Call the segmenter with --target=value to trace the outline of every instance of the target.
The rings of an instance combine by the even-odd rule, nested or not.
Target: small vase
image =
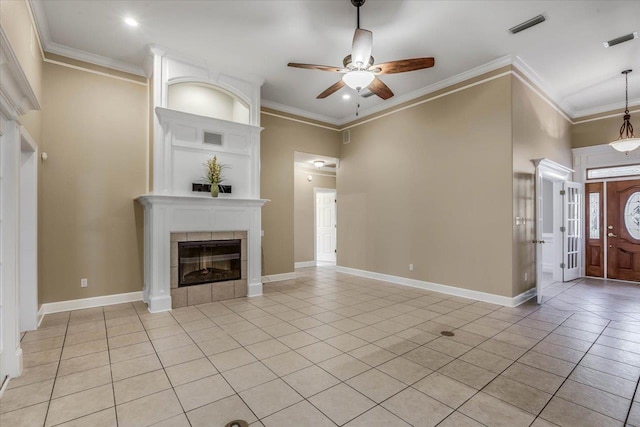
[[[214,197],[218,197],[219,193],[219,188],[217,183],[212,183],[211,186],[211,196]]]

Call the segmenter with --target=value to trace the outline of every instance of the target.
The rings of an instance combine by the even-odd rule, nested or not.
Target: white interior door
[[[582,185],[578,183],[568,181],[563,183],[563,226],[562,230],[563,234],[563,263],[562,267],[563,275],[563,281],[569,281],[580,277],[580,268],[582,237],[581,215],[582,209]]]
[[[335,191],[322,191],[316,190],[316,261],[334,263],[336,262],[336,195]]]

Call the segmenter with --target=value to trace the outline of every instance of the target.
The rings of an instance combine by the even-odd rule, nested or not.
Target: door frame
[[[20,332],[38,329],[38,258],[37,254],[38,242],[38,211],[37,207],[38,175],[38,146],[25,128],[20,126],[20,141],[21,153],[19,178],[20,220],[19,240],[20,250],[19,264],[20,274],[18,291],[20,304],[19,311]]]
[[[337,249],[337,190],[328,188],[318,187],[314,187],[314,194],[313,198],[314,202],[314,228],[313,232],[314,238],[314,261],[316,265],[318,264],[317,243],[317,193],[333,193],[336,201],[334,204],[335,215],[336,221],[336,251]],[[337,264],[337,251],[336,253],[336,266]]]
[[[601,167],[610,167],[627,165],[640,163],[640,150],[635,150],[626,154],[612,149],[608,144],[576,148],[572,149],[574,159],[575,175],[574,180],[583,184],[590,182],[603,182],[603,199],[604,205],[603,226],[606,227],[607,221],[606,203],[607,195],[606,183],[613,181],[624,181],[628,180],[639,179],[637,176],[631,176],[611,178],[587,179],[587,169]],[[630,283],[638,283],[615,279],[607,278],[608,253],[605,249],[604,256],[604,272],[603,277],[586,276],[584,269],[584,260],[583,260],[581,272],[582,277],[588,277],[597,279]],[[603,244],[608,245],[606,233],[605,231],[604,236]],[[583,258],[585,253],[583,249]]]
[[[535,166],[535,184],[534,197],[535,207],[534,211],[535,225],[535,238],[534,242],[536,246],[535,254],[536,276],[535,284],[538,304],[542,302],[542,282],[543,268],[542,247],[539,242],[543,240],[543,229],[540,223],[542,220],[542,214],[543,180],[548,180],[553,182],[553,221],[554,225],[553,234],[553,252],[554,256],[553,273],[553,277],[554,281],[561,280],[562,274],[559,260],[562,255],[562,234],[559,227],[564,223],[562,216],[562,209],[558,209],[562,204],[560,193],[563,182],[570,181],[574,170],[555,162],[545,158],[532,160]],[[580,256],[580,263],[582,266],[582,260]]]

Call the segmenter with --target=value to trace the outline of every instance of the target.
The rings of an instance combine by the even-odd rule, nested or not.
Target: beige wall
[[[315,261],[314,237],[315,233],[315,211],[314,188],[336,189],[336,180],[335,173],[331,176],[314,172],[296,165],[294,169],[294,262]],[[307,177],[312,175],[312,182],[308,181]]]
[[[513,161],[513,216],[511,220],[513,232],[513,253],[512,257],[513,285],[513,297],[535,286],[535,246],[531,243],[535,236],[535,168],[532,159],[546,158],[568,167],[572,167],[571,140],[571,123],[518,79],[512,77]],[[515,217],[525,218],[525,224],[516,226]],[[526,272],[527,281],[524,277]]]
[[[351,143],[342,146],[337,182],[338,198],[338,265],[508,296],[512,294],[510,261],[512,248],[511,221],[512,189],[511,116],[511,76],[504,76],[351,129]],[[414,263],[415,270],[410,272],[407,266]]]
[[[42,71],[43,63],[36,32],[32,22],[26,1],[0,1],[0,23],[23,70],[39,102],[42,103]],[[41,111],[32,111],[20,117],[20,122],[26,129],[39,146],[41,142]]]
[[[261,197],[272,200],[262,208],[263,248],[263,273],[267,275],[294,272],[294,152],[298,151],[333,157],[339,157],[341,134],[336,131],[273,116],[262,113],[261,118],[261,125],[264,129],[261,135]]]
[[[572,148],[575,148],[607,144],[618,138],[620,128],[623,122],[623,113],[619,111],[619,115],[613,117],[575,124],[572,128]],[[635,130],[637,136],[640,132],[640,125],[636,124],[640,122],[640,112],[631,113],[631,123],[637,126]],[[583,119],[576,119],[577,123]]]
[[[147,95],[145,86],[51,64],[45,63],[43,77],[43,142],[49,157],[40,167],[41,186],[39,195],[40,237],[40,276],[39,299],[43,303],[142,290],[142,212],[132,199],[145,192],[146,175],[147,113]],[[80,278],[88,278],[88,288],[80,288]]]

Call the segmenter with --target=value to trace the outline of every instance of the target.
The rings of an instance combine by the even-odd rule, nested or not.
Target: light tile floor
[[[0,403],[0,426],[223,426],[232,419],[243,419],[255,426],[481,426],[623,426],[640,426],[640,288],[636,285],[587,280],[549,286],[543,306],[530,302],[516,308],[509,308],[338,273],[332,268],[299,269],[296,280],[266,284],[263,297],[224,301],[150,315],[142,302],[48,315],[38,330],[23,337],[25,375],[11,381]],[[455,332],[453,338],[439,335],[443,329]]]

